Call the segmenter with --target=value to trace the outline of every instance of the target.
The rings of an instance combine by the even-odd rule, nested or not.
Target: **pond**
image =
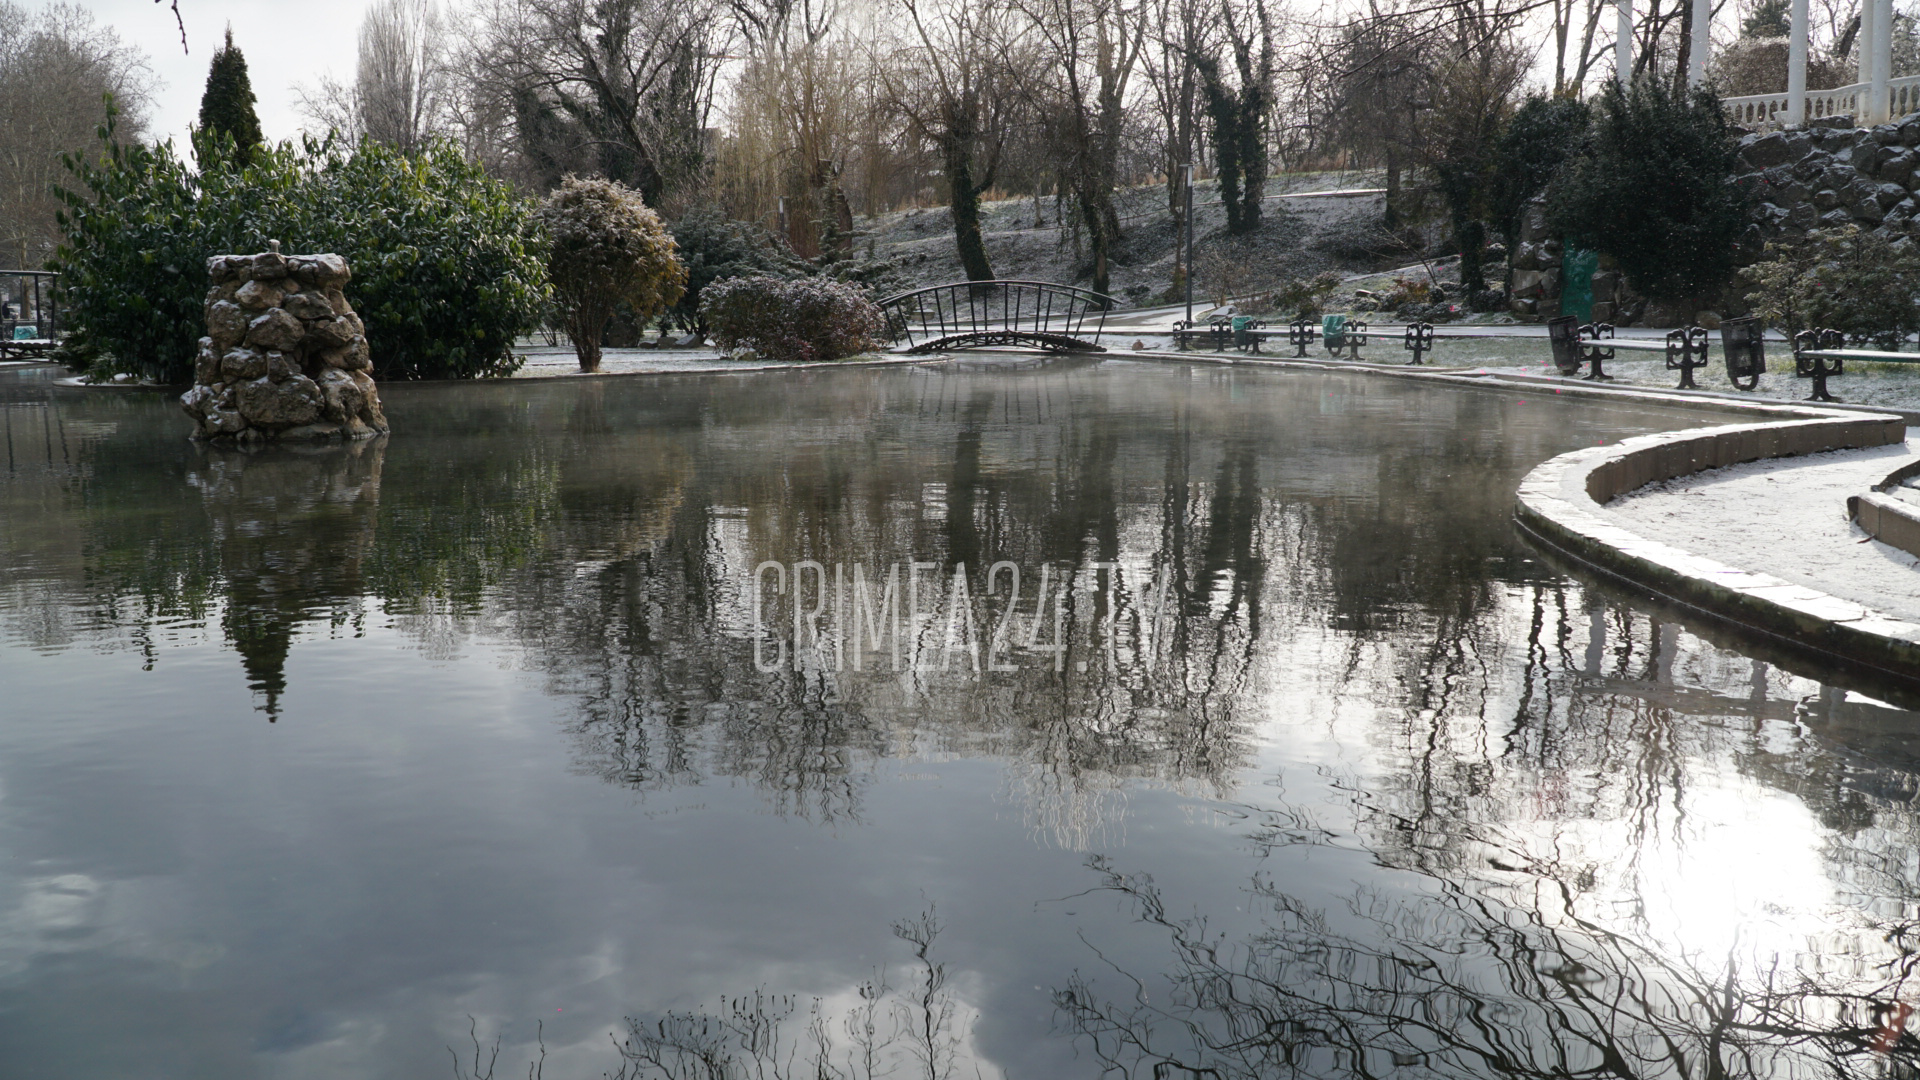
[[[199,446],[168,396],[55,387],[49,368],[0,372],[0,1071],[23,1078],[544,1076],[1058,1078],[1128,1076],[1545,1076],[1605,1066],[1627,1076],[1896,1074],[1916,1061],[1901,990],[1919,889],[1915,716],[1787,656],[1762,654],[1545,563],[1511,525],[1513,489],[1534,463],[1576,447],[1714,421],[1712,413],[1334,373],[977,357],[915,367],[381,388],[396,434],[378,445],[249,455]]]

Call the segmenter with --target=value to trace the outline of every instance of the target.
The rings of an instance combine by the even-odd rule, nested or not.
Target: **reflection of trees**
[[[85,556],[65,569],[70,603],[102,609],[98,622],[138,638],[175,614],[217,610],[270,697],[288,644],[373,598],[392,627],[446,656],[477,637],[507,644],[575,705],[569,726],[582,771],[641,788],[744,777],[794,813],[853,814],[872,763],[890,755],[994,754],[1010,762],[1008,781],[1042,827],[1068,844],[1087,844],[1121,783],[1142,779],[1225,793],[1250,753],[1250,727],[1280,685],[1341,697],[1358,688],[1410,716],[1474,711],[1512,625],[1501,582],[1522,579],[1504,509],[1515,476],[1574,436],[1560,423],[1503,425],[1498,395],[1384,391],[1364,380],[1316,379],[1313,388],[1227,369],[1105,368],[1069,362],[1005,371],[828,372],[761,378],[395,388],[409,425],[387,452],[376,489],[317,466],[224,479],[177,438],[177,417],[86,396],[80,410],[141,427],[138,437],[79,446],[49,534],[85,536]],[[1058,673],[1043,659],[1008,675],[753,670],[746,628],[745,577],[761,559],[875,566],[914,559],[981,570],[999,558],[1033,569],[1119,563],[1118,583],[1070,593],[1063,605],[1075,651]],[[189,474],[205,479],[205,493],[182,515],[177,492]],[[1424,770],[1448,771],[1446,739],[1433,738]],[[1628,429],[1648,421],[1626,414],[1594,422]],[[1457,814],[1431,813],[1435,836]]]
[[[206,536],[221,583],[220,623],[229,643],[240,655],[252,689],[265,700],[261,708],[273,720],[286,687],[284,667],[296,628],[315,619],[337,626],[361,619],[362,565],[375,548],[384,437],[365,443],[305,451],[278,448],[251,453],[196,445],[200,460],[189,468],[186,481],[202,494]]]
[[[1567,886],[1531,866],[1513,866],[1529,887],[1502,889],[1460,878],[1436,878],[1434,890],[1410,899],[1360,893],[1340,917],[1316,909],[1261,878],[1250,889],[1262,926],[1242,940],[1229,942],[1203,919],[1171,916],[1155,886],[1096,860],[1102,889],[1125,897],[1140,920],[1169,939],[1174,962],[1152,982],[1118,971],[1125,992],[1116,997],[1095,979],[1076,977],[1056,993],[1056,1006],[1104,1066],[1130,1076],[1309,1077],[1705,1077],[1910,1075],[1920,1067],[1920,1040],[1906,1031],[1901,995],[1914,967],[1911,927],[1889,928],[1898,953],[1862,978],[1743,966],[1738,959],[1680,958],[1577,914]]]

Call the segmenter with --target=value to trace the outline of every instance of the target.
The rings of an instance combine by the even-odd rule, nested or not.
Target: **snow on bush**
[[[750,348],[768,360],[797,362],[834,360],[878,348],[885,328],[885,317],[859,287],[821,278],[782,279],[758,276],[727,279],[704,288],[699,311],[716,345],[723,349]]]

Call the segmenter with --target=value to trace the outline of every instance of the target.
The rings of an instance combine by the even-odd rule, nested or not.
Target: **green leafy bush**
[[[1684,97],[1669,90],[1662,79],[1638,79],[1628,91],[1609,79],[1589,131],[1588,144],[1559,171],[1549,196],[1548,217],[1551,228],[1577,246],[1613,256],[1633,290],[1656,299],[1707,298],[1732,280],[1736,243],[1748,225],[1748,197],[1732,180],[1739,169],[1736,141],[1717,98],[1704,87]]]
[[[779,361],[833,361],[876,348],[885,329],[885,317],[862,289],[850,284],[816,277],[789,280],[766,277],[741,277],[717,282],[705,288],[700,312],[716,344],[723,349],[751,348],[764,358]]]
[[[611,180],[568,177],[549,194],[537,217],[549,240],[548,271],[564,326],[574,345],[582,372],[599,371],[602,338],[609,320],[624,304],[636,324],[643,325],[680,298],[688,275],[675,253],[675,240],[637,192]]]
[[[260,252],[274,239],[288,252],[341,254],[352,268],[349,296],[367,327],[376,378],[405,379],[506,375],[520,365],[510,350],[517,335],[535,324],[546,287],[541,261],[528,244],[531,207],[445,144],[411,156],[367,140],[352,147],[308,139],[257,149],[245,168],[194,171],[166,145],[105,145],[99,159],[69,157],[76,189],[61,192],[63,243],[56,254],[74,330],[67,357],[97,377],[127,372],[172,385],[190,382],[196,341],[204,332],[205,262],[211,254]],[[200,160],[232,159],[218,147],[202,146]]]
[[[1790,334],[1812,328],[1836,329],[1891,349],[1920,328],[1920,252],[1910,244],[1899,245],[1850,225],[1838,229],[1813,231],[1797,243],[1770,242],[1766,248],[1770,258],[1741,270],[1741,279],[1751,288],[1746,297],[1757,316]]]

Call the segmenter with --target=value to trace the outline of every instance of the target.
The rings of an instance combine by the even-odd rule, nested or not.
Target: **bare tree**
[[[672,196],[704,181],[707,130],[719,65],[725,57],[718,10],[657,0],[529,0],[521,4],[501,3],[475,13],[480,28],[461,50],[462,64],[474,72],[476,105],[468,111],[491,125],[505,126],[510,113],[514,148],[530,183],[551,188],[568,172],[605,176],[642,192],[650,205],[664,206]]]
[[[900,0],[916,41],[883,69],[892,101],[910,132],[934,146],[950,193],[948,198],[960,260],[969,280],[991,280],[993,274],[978,221],[980,197],[994,185],[1018,104],[1012,71],[1022,63],[1023,33],[999,0]]]
[[[1226,211],[1229,233],[1246,234],[1258,228],[1268,166],[1267,124],[1274,97],[1274,42],[1270,15],[1263,0],[1250,0],[1242,10],[1233,0],[1221,0],[1218,19],[1234,64],[1234,80],[1226,75],[1217,49],[1197,45],[1189,55],[1206,98],[1221,196]]]
[[[1150,10],[1142,0],[1015,0],[1016,6],[1031,23],[1046,59],[1032,74],[1036,96],[1042,99],[1060,159],[1060,173],[1088,239],[1092,290],[1102,293],[1109,291],[1112,254],[1122,235],[1113,195],[1120,180],[1121,143],[1127,134],[1130,86],[1148,40]]]
[[[37,267],[46,260],[58,238],[55,216],[58,204],[51,187],[69,176],[60,161],[64,153],[83,153],[97,144],[96,130],[106,116],[105,95],[111,95],[118,114],[115,138],[135,142],[143,136],[154,78],[142,50],[122,42],[111,29],[95,25],[92,14],[75,5],[52,5],[34,13],[0,0],[0,266]]]
[[[298,91],[303,110],[316,122],[352,138],[367,136],[410,154],[422,150],[433,136],[446,133],[452,110],[453,86],[449,65],[448,37],[436,0],[381,0],[368,9],[360,27],[356,73],[351,87],[326,78],[312,91]]]

